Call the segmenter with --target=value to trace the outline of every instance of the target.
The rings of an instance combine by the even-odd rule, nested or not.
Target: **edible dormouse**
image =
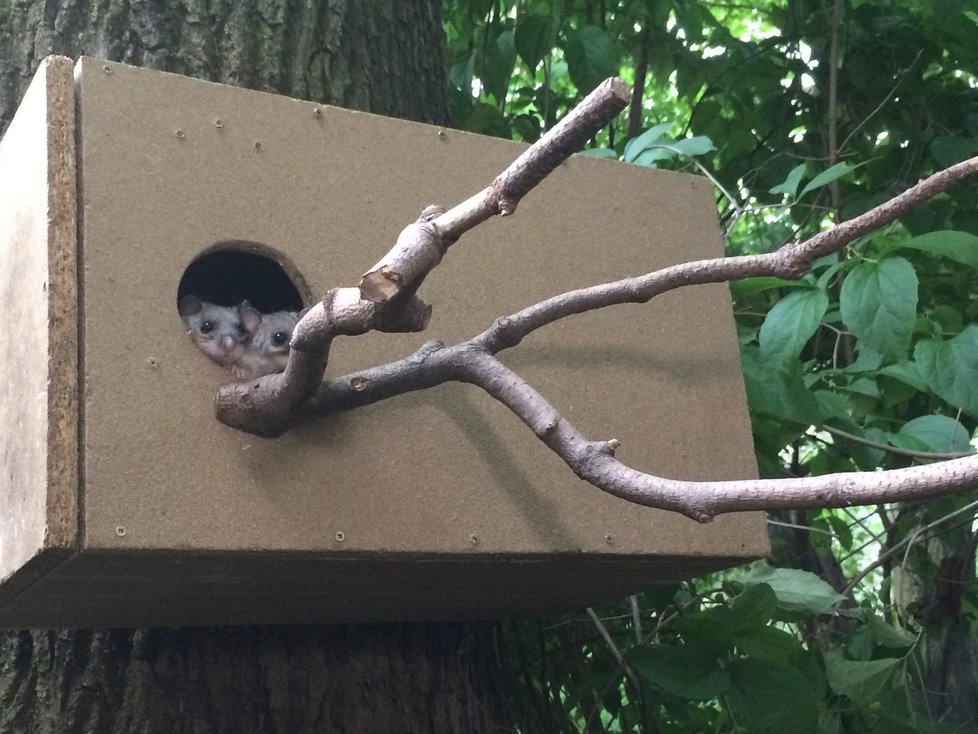
[[[221,306],[202,301],[197,296],[185,295],[178,300],[178,311],[188,330],[187,332],[198,348],[212,361],[229,369],[241,360],[245,353],[245,342],[248,336],[241,319],[242,306]]]

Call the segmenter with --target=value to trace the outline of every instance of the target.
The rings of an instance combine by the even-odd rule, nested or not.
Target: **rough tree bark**
[[[492,625],[404,625],[378,626],[286,627],[174,630],[0,632],[0,733],[20,734],[230,732],[487,732],[501,728]],[[439,0],[317,0],[302,3],[265,0],[155,3],[0,0],[0,129],[5,129],[39,61],[48,54],[90,55],[423,121],[444,122],[446,115]]]
[[[0,0],[0,129],[5,129],[41,58],[51,54],[95,56],[111,60],[398,117],[437,123],[447,121],[440,4],[431,0],[372,0],[368,4],[351,0],[311,0],[304,2],[277,0],[212,0],[204,4],[187,0],[161,3],[127,0],[115,2]]]
[[[498,688],[493,678],[492,631],[488,626],[436,625],[390,625],[386,626],[305,626],[5,633],[0,639],[0,731],[21,734],[91,734],[133,732],[170,734],[223,732],[242,734],[325,732],[358,734],[368,732],[491,732],[491,692]]]

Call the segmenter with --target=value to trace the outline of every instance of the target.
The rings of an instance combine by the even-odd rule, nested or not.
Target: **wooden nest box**
[[[214,419],[214,394],[229,376],[194,348],[177,313],[178,296],[187,292],[232,304],[244,296],[264,310],[313,300],[335,285],[353,285],[427,204],[454,205],[485,186],[523,150],[519,144],[88,59],[45,61],[0,145],[0,295],[7,324],[0,370],[0,627],[129,626],[490,618],[566,611],[638,591],[651,584],[744,562],[767,552],[764,518],[760,513],[724,516],[707,525],[616,499],[580,481],[507,410],[473,387],[455,384],[396,398],[265,440],[230,429]],[[450,343],[476,335],[496,318],[559,292],[722,253],[711,190],[705,179],[576,156],[529,195],[513,218],[489,221],[463,237],[423,285],[423,296],[435,306],[427,333],[348,338],[336,342],[327,374],[335,377],[401,358],[432,337]],[[622,306],[567,319],[538,332],[503,357],[589,437],[621,440],[619,455],[629,465],[661,475],[690,479],[749,478],[755,469],[729,294],[719,285],[671,292],[643,306]]]

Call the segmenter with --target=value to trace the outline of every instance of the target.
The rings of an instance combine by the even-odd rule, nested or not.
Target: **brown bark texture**
[[[240,0],[213,0],[209,2],[148,0],[57,0],[53,2],[0,0],[0,130],[5,129],[40,60],[50,54],[86,55],[397,117],[442,124],[447,118],[440,3],[432,0]]]
[[[973,730],[978,720],[978,641],[974,636],[965,593],[976,577],[976,537],[969,524],[952,527],[940,527],[940,534],[927,532],[920,508],[903,507],[899,515],[905,522],[904,532],[892,538],[894,542],[919,534],[909,550],[899,554],[904,562],[890,571],[891,592],[896,608],[920,627],[916,650],[920,661],[920,688],[913,694],[919,710],[927,712],[929,716],[961,731]]]
[[[219,628],[176,630],[81,630],[0,632],[0,734],[230,733],[271,732],[497,732],[500,715],[492,625],[406,625]],[[440,3],[436,0],[308,0],[304,2],[261,0],[160,1],[0,0],[0,129],[6,128],[40,60],[50,54],[93,56],[410,119],[441,123],[446,119]]]
[[[22,734],[224,733],[235,734],[328,732],[357,734],[375,732],[495,732],[491,722],[495,713],[478,693],[494,691],[493,628],[489,625],[430,625],[250,627],[115,631],[45,631],[4,633],[0,639],[0,732]]]

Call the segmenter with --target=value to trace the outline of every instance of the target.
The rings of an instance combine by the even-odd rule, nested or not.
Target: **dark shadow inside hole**
[[[199,257],[188,266],[178,286],[177,300],[186,295],[193,295],[204,301],[225,306],[237,305],[246,300],[261,313],[270,313],[281,310],[298,311],[304,307],[303,299],[296,285],[279,263],[268,257],[255,253],[228,249],[210,252]]]

